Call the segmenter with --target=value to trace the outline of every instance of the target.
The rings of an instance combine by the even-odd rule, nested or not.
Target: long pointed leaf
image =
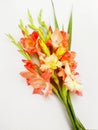
[[[72,11],[71,13],[68,26],[68,34],[70,35],[69,38],[69,51],[71,48],[72,36]]]
[[[59,27],[56,15],[54,5],[53,1],[51,0],[53,11],[54,18],[55,28],[58,28],[59,30]]]

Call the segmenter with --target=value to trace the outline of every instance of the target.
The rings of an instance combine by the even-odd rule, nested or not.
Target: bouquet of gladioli
[[[24,37],[20,38],[19,42],[16,42],[14,38],[9,34],[7,35],[11,40],[19,49],[19,52],[26,58],[23,61],[25,65],[24,65],[27,70],[28,71],[22,72],[19,74],[26,79],[28,85],[31,85],[33,88],[33,93],[36,94],[40,94],[45,96],[46,97],[49,95],[53,95],[53,93],[55,94],[65,107],[70,119],[72,125],[72,129],[75,130],[85,130],[84,126],[82,124],[78,118],[76,117],[72,104],[70,96],[70,93],[75,93],[79,95],[82,95],[82,86],[79,80],[79,74],[76,70],[77,64],[75,60],[76,53],[75,52],[70,50],[71,48],[72,27],[72,13],[71,13],[67,32],[64,31],[64,26],[60,31],[56,16],[53,1],[51,0],[53,9],[54,17],[55,27],[54,31],[51,26],[47,26],[47,25],[42,19],[42,9],[40,12],[38,17],[39,27],[36,27],[32,18],[32,17],[29,10],[28,12],[29,22],[28,26],[24,26],[22,20],[20,20],[20,22],[19,26],[22,32],[23,36]],[[30,33],[29,34],[29,29],[34,30]]]

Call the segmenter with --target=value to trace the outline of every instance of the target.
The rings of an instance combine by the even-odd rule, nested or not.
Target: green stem
[[[61,88],[57,89],[54,87],[53,86],[53,90],[56,95],[58,98],[62,103],[65,107],[69,117],[72,124],[72,126],[73,130],[77,130],[76,127],[76,125],[72,114],[68,104],[67,101],[67,94],[66,96],[67,92],[66,90],[61,91],[63,90],[59,89]],[[64,93],[63,94],[63,92],[64,92]]]
[[[66,99],[68,98],[66,97],[62,97],[63,103],[66,109],[71,122],[73,130],[77,130],[76,126],[73,115],[72,114],[68,104]]]
[[[59,99],[64,105],[66,109],[68,115],[72,125],[72,130],[86,130],[83,125],[77,118],[75,114],[73,106],[71,100],[69,91],[65,89],[62,90],[64,91],[55,88],[54,86],[55,90],[56,91],[53,90]]]
[[[62,87],[60,87],[58,78],[57,78],[55,74],[53,72],[53,76],[52,77],[55,82],[56,83],[58,87],[57,88],[54,86],[53,85],[53,90],[56,95],[58,98],[64,105],[68,114],[70,120],[72,125],[72,130],[86,130],[84,126],[83,125],[76,116],[76,114],[75,114],[73,106],[71,101],[70,94],[69,90],[67,89],[65,85],[62,85]]]
[[[71,101],[70,94],[68,91],[68,98],[67,99],[68,105],[70,109],[72,115],[74,119],[77,129],[78,130],[85,130],[85,128],[82,123],[78,120],[75,114],[73,106]]]

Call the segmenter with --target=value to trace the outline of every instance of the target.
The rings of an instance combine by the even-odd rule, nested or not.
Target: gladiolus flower
[[[69,66],[67,62],[65,68],[65,70],[66,75],[67,75],[64,81],[64,83],[68,88],[71,92],[75,92],[80,95],[82,95],[82,86],[76,78],[75,75],[72,74]]]
[[[47,70],[45,70],[41,75],[42,78],[48,82],[50,82],[50,79],[52,75],[52,71],[49,69]]]
[[[59,47],[60,46],[63,39],[63,37],[59,30],[57,29],[56,29],[51,36],[52,44],[55,49]]]
[[[45,63],[40,65],[42,66],[39,68],[43,71],[47,69],[53,69],[54,70],[58,68],[56,67],[61,67],[62,66],[62,62],[60,62],[57,56],[53,53],[53,54],[45,58],[40,59]]]
[[[56,29],[51,36],[52,44],[52,45],[54,49],[54,50],[61,46],[63,46],[67,49],[65,50],[68,50],[68,42],[69,42],[68,38],[68,34],[63,31],[58,31],[60,30]]]
[[[71,72],[75,70],[77,66],[77,64],[74,59],[75,59],[76,53],[72,51],[70,51],[72,52],[68,51],[66,52],[65,52],[63,56],[62,56],[60,60],[63,64],[64,63],[68,62],[71,70]]]
[[[24,65],[27,70],[31,72],[35,72],[34,71],[37,67],[38,66],[29,60],[21,60],[26,64]]]
[[[32,73],[30,72],[21,72],[20,75],[25,78],[26,78],[27,84],[32,86],[34,89],[33,93],[44,94],[45,96],[49,96],[47,95],[52,94],[52,84],[51,86],[50,82],[48,82],[40,76],[37,72],[33,71]]]
[[[20,42],[24,49],[26,51],[30,54],[33,54],[37,52],[36,45],[37,44],[38,32],[35,31],[26,38],[22,38],[21,37]]]

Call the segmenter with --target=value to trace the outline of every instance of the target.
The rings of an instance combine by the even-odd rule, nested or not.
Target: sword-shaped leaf
[[[68,27],[69,41],[69,51],[71,48],[72,36],[72,11],[70,17]]]
[[[51,0],[53,11],[54,18],[55,28],[58,28],[59,30],[59,27],[56,15],[54,5],[53,1]]]

